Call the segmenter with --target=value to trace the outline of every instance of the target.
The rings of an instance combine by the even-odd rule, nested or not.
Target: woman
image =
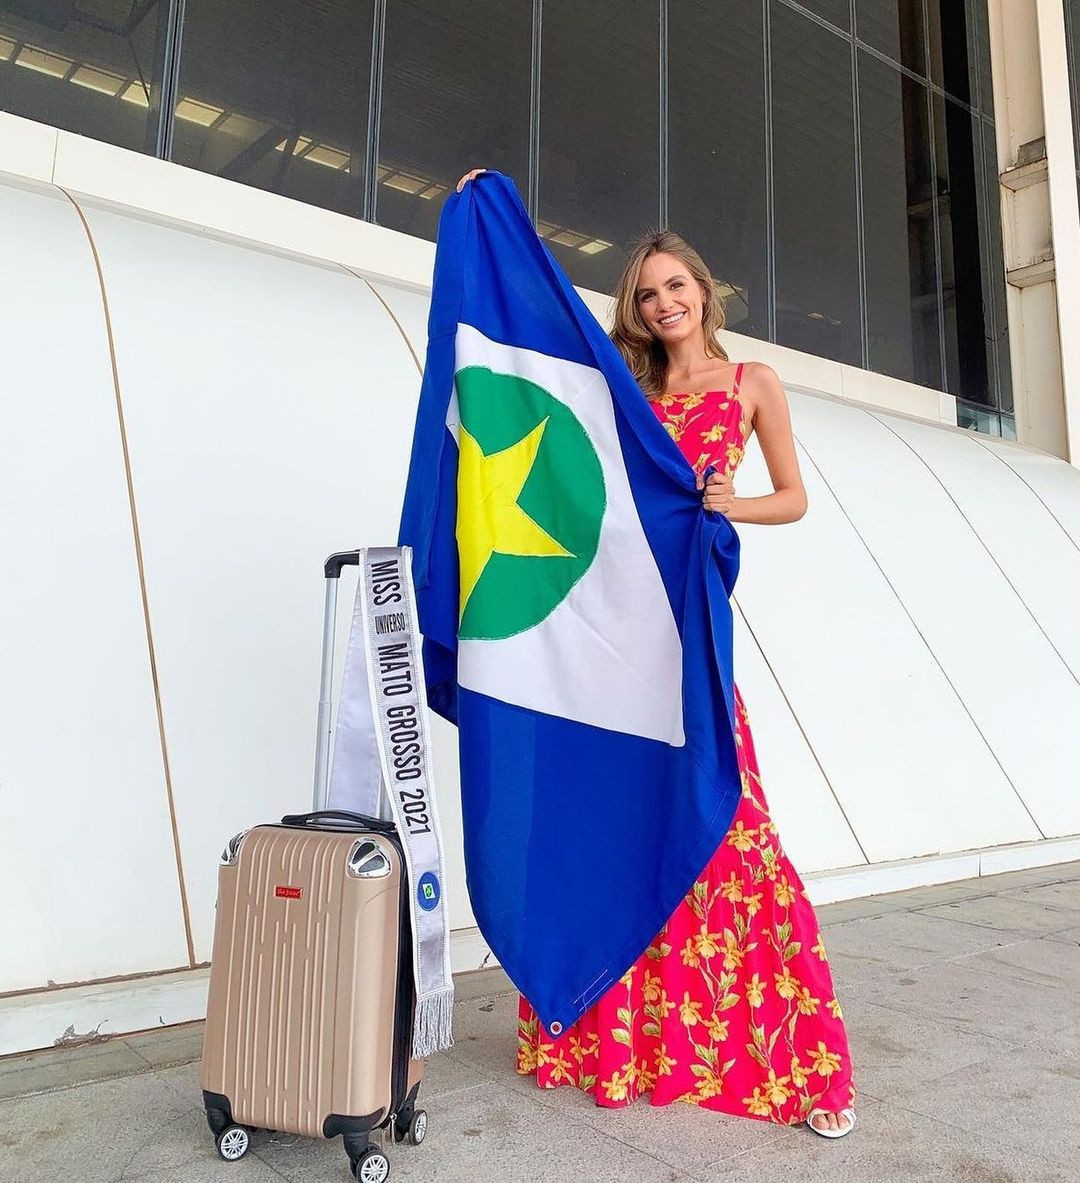
[[[527,1000],[520,1002],[518,1069],[544,1087],[575,1083],[603,1106],[622,1106],[648,1092],[655,1105],[683,1099],[707,1108],[788,1124],[806,1122],[814,1132],[830,1139],[845,1136],[855,1124],[850,1059],[845,1032],[816,918],[799,876],[785,855],[767,809],[745,708],[736,688],[736,736],[743,792],[728,835],[654,941],[618,984],[557,1039],[544,1030]],[[725,320],[715,282],[698,254],[676,234],[665,231],[643,237],[631,253],[616,292],[614,340],[660,420],[696,473],[705,508],[738,523],[781,524],[798,520],[807,510],[785,395],[774,370],[759,362],[732,364],[716,337]],[[756,431],[775,491],[765,497],[739,498],[732,481],[751,433]],[[458,181],[458,191],[482,170],[473,170]],[[711,465],[717,470],[704,482],[702,474]]]

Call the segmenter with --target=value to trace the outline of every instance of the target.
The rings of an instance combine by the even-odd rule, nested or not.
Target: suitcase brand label
[[[302,899],[303,889],[300,887],[281,885],[275,886],[275,897],[286,899]]]

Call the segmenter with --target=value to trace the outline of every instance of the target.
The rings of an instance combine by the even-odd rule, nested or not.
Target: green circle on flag
[[[600,459],[583,425],[566,404],[535,383],[516,375],[497,373],[484,366],[468,366],[455,374],[460,418],[457,529],[461,577],[459,636],[463,639],[503,639],[532,628],[551,613],[587,571],[595,556],[607,501]]]

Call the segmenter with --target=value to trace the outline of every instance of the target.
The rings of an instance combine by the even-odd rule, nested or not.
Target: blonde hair
[[[702,323],[706,355],[726,361],[731,360],[716,336],[725,324],[724,303],[716,281],[701,257],[681,236],[669,229],[647,233],[633,246],[615,293],[616,307],[611,338],[647,397],[656,397],[664,392],[667,380],[668,358],[665,347],[648,329],[639,310],[636,295],[642,264],[651,255],[665,253],[678,257],[703,290]]]

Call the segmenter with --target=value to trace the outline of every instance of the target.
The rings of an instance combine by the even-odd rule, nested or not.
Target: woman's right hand
[[[457,183],[456,188],[457,193],[461,193],[463,188],[466,183],[473,180],[479,175],[487,171],[486,168],[474,168],[462,176]]]

